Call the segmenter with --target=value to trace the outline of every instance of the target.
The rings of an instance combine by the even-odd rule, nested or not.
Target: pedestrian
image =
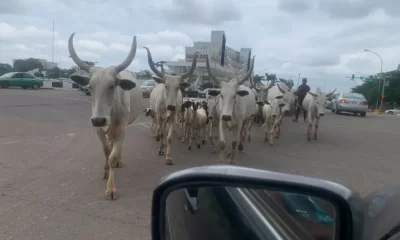
[[[302,83],[294,93],[298,96],[296,113],[295,115],[295,119],[293,119],[294,122],[298,122],[298,117],[300,113],[301,110],[303,110],[304,114],[304,121],[306,121],[306,110],[303,109],[302,105],[303,101],[307,94],[310,90],[310,88],[307,84],[307,78],[303,78],[302,81]]]

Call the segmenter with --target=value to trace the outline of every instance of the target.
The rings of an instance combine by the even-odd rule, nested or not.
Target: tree
[[[27,59],[19,59],[14,62],[13,67],[14,70],[20,72],[26,72],[34,69],[39,68],[39,72],[43,70],[43,66],[41,62],[37,59],[33,58],[29,58]]]
[[[60,78],[61,76],[61,69],[59,67],[55,67],[51,69],[46,72],[47,77],[46,75],[46,77],[51,78]]]
[[[276,80],[277,78],[276,79],[276,74],[270,74],[266,73],[265,76],[266,76],[266,80],[268,81],[272,80]]]
[[[4,74],[12,71],[13,70],[11,65],[10,64],[0,63],[0,76]]]
[[[265,81],[265,76],[260,75],[256,74],[253,78],[254,84],[256,85],[260,83],[261,81]]]
[[[137,78],[140,79],[151,79],[153,74],[148,70],[140,70],[140,72],[136,72]]]
[[[289,79],[279,78],[279,81],[285,83],[289,88],[290,90],[294,85],[294,84],[293,80]]]

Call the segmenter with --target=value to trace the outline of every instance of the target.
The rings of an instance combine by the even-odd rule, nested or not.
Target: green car
[[[0,85],[2,88],[15,87],[22,87],[23,89],[30,88],[36,90],[43,86],[43,80],[39,79],[28,73],[20,72],[10,72],[0,76]]]

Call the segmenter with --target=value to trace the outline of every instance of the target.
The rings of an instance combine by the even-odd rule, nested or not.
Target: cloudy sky
[[[184,57],[184,46],[191,46],[194,41],[209,41],[211,30],[224,30],[227,37],[227,45],[238,50],[242,47],[251,47],[256,57],[255,73],[265,73],[264,68],[280,77],[297,79],[299,73],[309,79],[309,84],[313,87],[321,87],[327,91],[336,87],[342,92],[361,82],[352,82],[346,78],[357,72],[368,74],[380,72],[380,60],[376,55],[363,51],[370,49],[380,54],[383,60],[383,71],[395,70],[400,62],[398,55],[400,51],[400,1],[388,0],[255,0],[248,1],[238,0],[112,0],[13,0],[0,2],[0,63],[11,63],[13,58],[37,57],[51,60],[52,45],[52,20],[55,20],[55,53],[54,60],[66,68],[72,65],[67,49],[67,41],[70,34],[75,31],[75,47],[82,59],[98,62],[100,66],[114,65],[119,63],[126,57],[133,35],[137,35],[139,47],[147,46],[152,50],[154,61],[175,60]],[[143,49],[139,49],[135,60],[130,69],[136,71],[148,68]]]

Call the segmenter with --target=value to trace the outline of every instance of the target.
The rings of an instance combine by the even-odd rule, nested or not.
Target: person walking
[[[298,122],[298,118],[301,110],[303,109],[304,115],[304,121],[306,121],[306,112],[303,108],[302,105],[303,101],[307,94],[310,90],[310,88],[307,84],[307,78],[303,78],[302,81],[302,83],[294,93],[298,96],[296,113],[295,114],[295,119],[293,119],[294,122]]]

